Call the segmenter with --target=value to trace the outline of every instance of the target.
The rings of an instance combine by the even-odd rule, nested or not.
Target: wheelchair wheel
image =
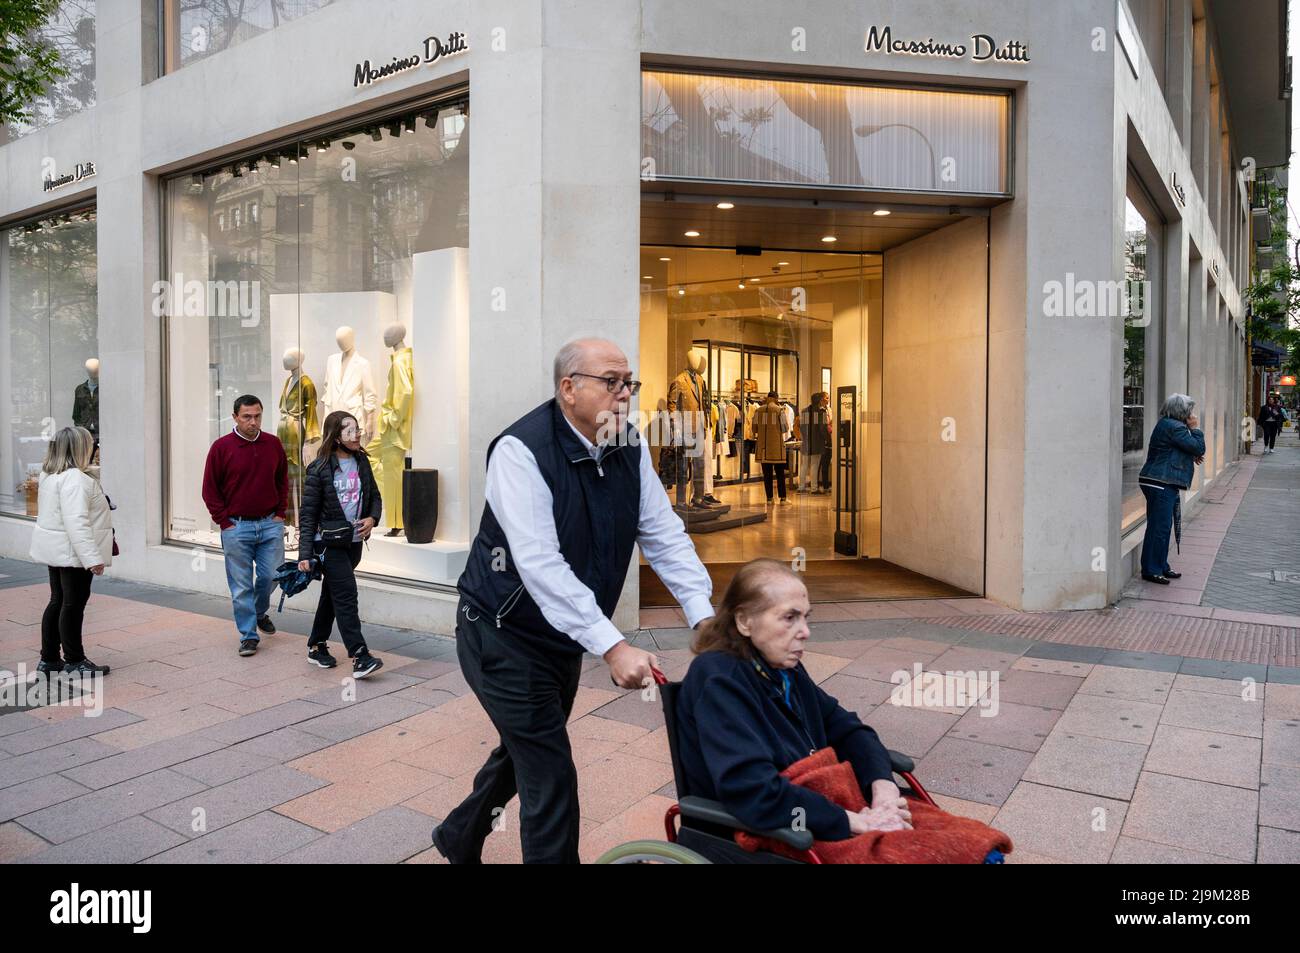
[[[692,850],[666,841],[641,840],[627,843],[609,850],[596,861],[597,864],[622,864],[645,863],[681,864],[710,864],[709,860]]]

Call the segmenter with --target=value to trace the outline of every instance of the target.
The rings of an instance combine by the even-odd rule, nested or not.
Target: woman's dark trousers
[[[1174,487],[1158,489],[1141,484],[1142,491],[1146,499],[1146,526],[1141,555],[1141,572],[1145,575],[1162,575],[1171,569],[1167,559],[1174,515],[1174,508],[1180,491]]]
[[[327,549],[317,544],[317,556],[322,558],[322,589],[308,643],[308,648],[328,641],[334,624],[337,619],[339,631],[349,656],[353,657],[366,648],[358,613],[358,592],[354,569],[361,559],[363,543],[357,540],[348,549],[338,548]]]
[[[1274,450],[1276,437],[1279,429],[1279,425],[1274,423],[1265,423],[1263,427],[1264,440],[1266,448]]]
[[[763,481],[766,498],[770,503],[772,499],[772,481],[774,473],[777,479],[779,496],[781,500],[786,498],[786,463],[761,463],[763,477]]]
[[[82,637],[84,611],[90,595],[93,574],[90,570],[77,567],[65,567],[49,566],[49,577],[51,596],[41,620],[41,660],[52,666],[59,664],[61,650],[63,663],[76,664],[85,658]]]

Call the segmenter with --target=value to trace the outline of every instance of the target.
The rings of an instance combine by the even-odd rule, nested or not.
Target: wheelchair
[[[746,825],[729,812],[720,802],[690,794],[685,785],[679,755],[679,742],[675,712],[680,683],[671,683],[656,668],[653,675],[660,691],[678,801],[665,814],[664,822],[667,841],[641,840],[620,845],[606,852],[595,863],[603,864],[654,863],[682,864],[821,864],[811,831],[789,829],[757,830]],[[932,806],[939,807],[913,774],[914,762],[906,755],[889,750],[892,770],[905,784],[904,793]],[[768,851],[747,851],[734,841],[737,830],[772,839],[798,852],[798,860]]]

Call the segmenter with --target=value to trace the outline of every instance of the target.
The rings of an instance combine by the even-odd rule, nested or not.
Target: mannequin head
[[[707,362],[706,356],[701,352],[692,350],[687,357],[687,368],[697,374],[702,374],[706,366]]]
[[[336,331],[336,342],[341,351],[345,353],[351,352],[355,347],[355,332],[350,326],[341,326]]]
[[[386,347],[394,349],[401,347],[405,339],[406,331],[403,325],[394,323],[385,328],[383,335],[384,342]]]
[[[100,363],[97,358],[92,357],[86,360],[84,366],[90,380],[97,381],[99,373]]]
[[[284,369],[291,372],[299,370],[305,358],[305,356],[301,350],[297,348],[290,348],[284,352],[282,361]]]

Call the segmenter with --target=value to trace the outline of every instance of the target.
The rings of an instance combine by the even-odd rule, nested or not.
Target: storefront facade
[[[568,338],[596,333],[619,341],[645,385],[639,407],[648,420],[697,360],[719,406],[774,389],[796,415],[818,391],[830,395],[831,443],[830,492],[695,540],[710,563],[755,557],[885,563],[927,580],[1024,609],[1096,607],[1113,600],[1130,577],[1141,530],[1129,475],[1164,393],[1195,394],[1213,450],[1188,506],[1238,457],[1245,350],[1241,292],[1249,264],[1242,160],[1248,141],[1230,108],[1234,78],[1208,11],[1196,0],[1168,0],[1155,21],[1144,3],[968,4],[958,23],[944,3],[819,4],[796,15],[776,3],[749,4],[742,24],[719,3],[414,3],[318,2],[276,25],[253,3],[240,24],[151,1],[80,6],[93,20],[92,95],[57,104],[0,148],[0,337],[6,377],[0,496],[0,553],[25,556],[31,529],[25,486],[49,430],[84,418],[93,395],[105,486],[115,502],[120,576],[222,594],[220,549],[198,492],[206,446],[226,429],[233,397],[254,392],[299,470],[328,409],[356,412],[380,469],[387,514],[361,565],[363,619],[451,632],[455,583],[483,506],[484,453],[494,435],[552,392],[550,358]],[[723,408],[710,424],[709,493],[739,512],[762,510],[760,474]],[[642,578],[633,568],[616,622],[635,628]],[[688,510],[697,489],[691,466],[664,481]],[[835,599],[879,598],[870,581],[850,581]]]

